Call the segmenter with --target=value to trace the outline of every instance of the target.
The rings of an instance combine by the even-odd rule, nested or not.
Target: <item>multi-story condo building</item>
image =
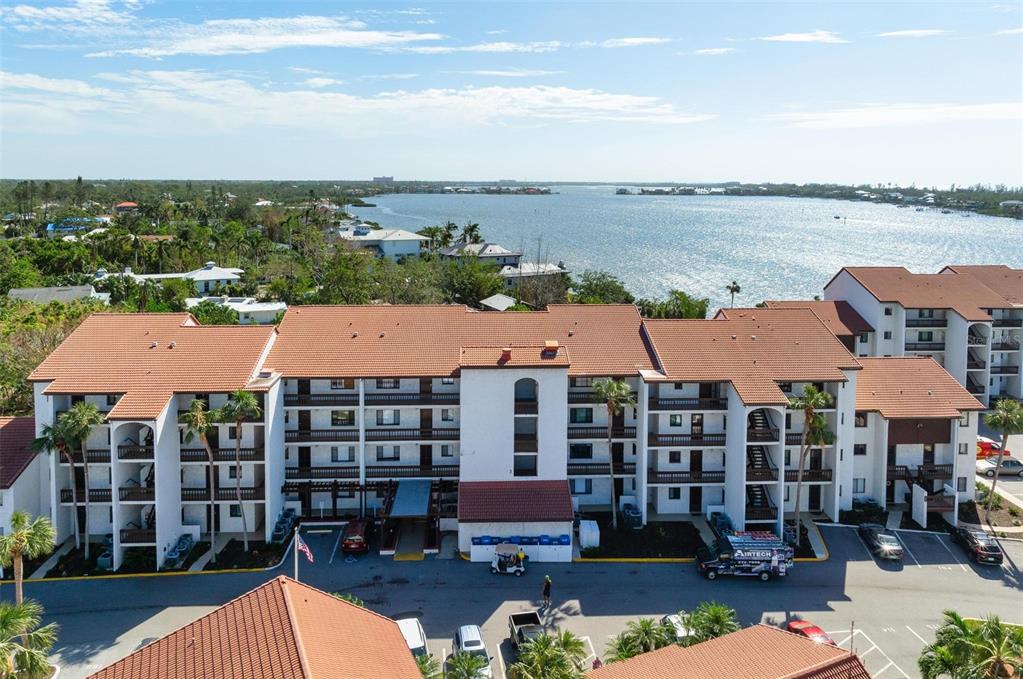
[[[112,536],[115,568],[130,546],[156,547],[157,566],[181,534],[204,534],[212,523],[222,532],[241,532],[243,515],[249,530],[268,541],[282,512],[291,509],[308,521],[337,521],[368,514],[383,521],[383,550],[435,549],[440,531],[458,531],[461,550],[469,551],[474,538],[517,535],[556,538],[571,534],[572,510],[610,511],[611,501],[637,506],[643,522],[687,519],[723,510],[737,526],[781,531],[784,514],[793,510],[803,414],[787,405],[809,383],[832,394],[834,405],[824,411],[835,443],[810,451],[804,476],[803,508],[835,519],[858,496],[884,487],[855,469],[856,412],[862,366],[813,309],[730,309],[713,320],[643,320],[633,305],[558,305],[533,313],[486,313],[450,306],[293,306],[279,327],[201,327],[187,314],[96,314],[85,321],[33,374],[37,433],[79,399],[95,403],[107,418],[88,439],[90,533]],[[206,454],[197,440],[188,441],[179,418],[195,397],[218,409],[239,388],[256,394],[261,414],[236,432],[234,423],[219,423],[209,437],[214,455],[214,512],[210,513]],[[47,457],[49,488],[45,499],[62,540],[84,521],[84,476],[51,453]],[[623,378],[634,393],[635,405],[611,416],[594,395],[595,382]],[[933,375],[902,372],[891,379],[893,402],[899,389]],[[235,445],[240,436],[242,503],[236,501]],[[880,437],[865,453],[874,461],[887,459],[886,444]],[[948,379],[964,408],[981,405]],[[866,478],[872,491],[854,490],[855,479]],[[917,469],[931,459],[894,463]],[[962,500],[973,496],[971,487],[955,491]],[[74,511],[72,483],[80,490]]]
[[[768,300],[764,302],[767,308],[806,308],[812,310],[828,328],[842,343],[850,353],[856,356],[868,356],[867,349],[873,342],[874,328],[863,319],[849,303],[844,301],[824,300],[801,301],[797,300],[774,301]]]
[[[1021,378],[1021,341],[1023,333],[1023,270],[1000,266],[949,266],[940,274],[914,274],[901,267],[845,267],[823,288],[826,300],[847,302],[874,330],[873,335],[857,342],[856,354],[875,356],[931,356],[985,405],[991,405],[1000,397],[1023,398]]]

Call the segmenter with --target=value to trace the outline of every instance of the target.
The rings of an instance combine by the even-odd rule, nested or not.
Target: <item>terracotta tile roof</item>
[[[857,376],[856,410],[877,412],[886,418],[958,418],[963,411],[983,410],[984,406],[957,381],[930,357],[876,357],[859,359],[863,369]]]
[[[260,359],[275,335],[275,328],[265,326],[200,326],[190,314],[136,314],[98,313],[90,316],[30,374],[30,380],[52,382],[44,391],[48,394],[123,394],[109,416],[113,419],[151,419],[159,415],[173,393],[220,393],[245,388],[256,375]]]
[[[942,272],[950,271],[960,274],[969,274],[1014,305],[1023,305],[1023,269],[1014,269],[1004,265],[948,265]]]
[[[531,480],[527,481],[496,481],[460,482],[458,489],[458,521],[466,523],[562,522],[572,521],[574,517],[571,495],[568,480]]]
[[[570,364],[567,348],[556,345],[550,349],[542,345],[521,347],[462,347],[459,363],[461,368],[539,368],[548,367],[567,368]]]
[[[781,405],[787,403],[787,396],[777,387],[777,382],[830,381],[846,381],[842,369],[858,369],[860,365],[817,315],[808,309],[730,309],[714,320],[646,320],[645,325],[659,361],[664,381],[683,382],[731,382],[745,405]]]
[[[813,311],[836,336],[854,336],[864,332],[873,332],[874,328],[856,312],[854,308],[847,302],[843,301],[817,300],[786,300],[782,301],[764,301],[768,308],[807,308]]]
[[[20,475],[28,466],[34,455],[31,445],[35,437],[35,426],[34,417],[29,416],[21,417],[0,417],[0,489],[9,489]]]
[[[1012,306],[1005,298],[974,277],[943,274],[914,274],[902,267],[846,267],[842,269],[854,278],[879,301],[900,303],[904,308],[918,308],[951,309],[968,321],[988,321],[992,318],[982,309],[987,308],[1004,308]]]
[[[408,306],[291,306],[279,328],[280,334],[266,364],[288,377],[415,377],[452,375],[458,372],[462,347],[540,345],[553,340],[566,348],[571,358],[570,375],[607,376],[635,375],[639,369],[653,365],[641,332],[642,319],[633,305],[552,305],[545,311],[497,314],[472,311],[460,305]]]
[[[670,646],[621,662],[609,664],[586,675],[588,679],[749,679],[871,679],[859,659],[847,651],[824,644],[819,644],[803,637],[766,625],[758,624],[721,637],[688,647]]]
[[[387,618],[285,577],[280,576],[118,661],[94,674],[88,679],[381,679],[420,679],[421,675],[395,622]]]

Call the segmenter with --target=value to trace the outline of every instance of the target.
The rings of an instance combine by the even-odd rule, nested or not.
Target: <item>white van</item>
[[[398,626],[413,656],[424,656],[429,654],[426,636],[420,621],[415,618],[397,619]]]

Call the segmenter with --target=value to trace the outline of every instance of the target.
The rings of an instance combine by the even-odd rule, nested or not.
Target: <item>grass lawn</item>
[[[208,563],[203,570],[212,570],[246,568],[262,568],[274,565],[280,561],[287,544],[268,544],[262,541],[249,540],[249,552],[243,551],[243,541],[232,538],[218,554],[216,563]]]
[[[611,526],[610,513],[600,515],[587,514],[587,518],[597,520],[601,530],[601,546],[582,550],[582,557],[587,558],[671,558],[694,557],[697,550],[703,543],[696,528],[690,522],[652,522],[640,530],[623,529],[619,521],[619,528],[616,532]]]

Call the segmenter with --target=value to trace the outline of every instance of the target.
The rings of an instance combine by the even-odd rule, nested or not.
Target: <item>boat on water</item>
[[[919,212],[923,212],[924,210],[924,208],[922,207],[918,207],[914,209],[916,210],[914,211]]]
[[[942,209],[941,212],[943,214],[951,214],[952,212],[951,210],[947,209]]]
[[[616,195],[631,195],[631,191],[629,189],[625,188],[619,188],[615,191]]]
[[[833,218],[836,219],[841,219],[843,218],[839,215],[834,215]]]

